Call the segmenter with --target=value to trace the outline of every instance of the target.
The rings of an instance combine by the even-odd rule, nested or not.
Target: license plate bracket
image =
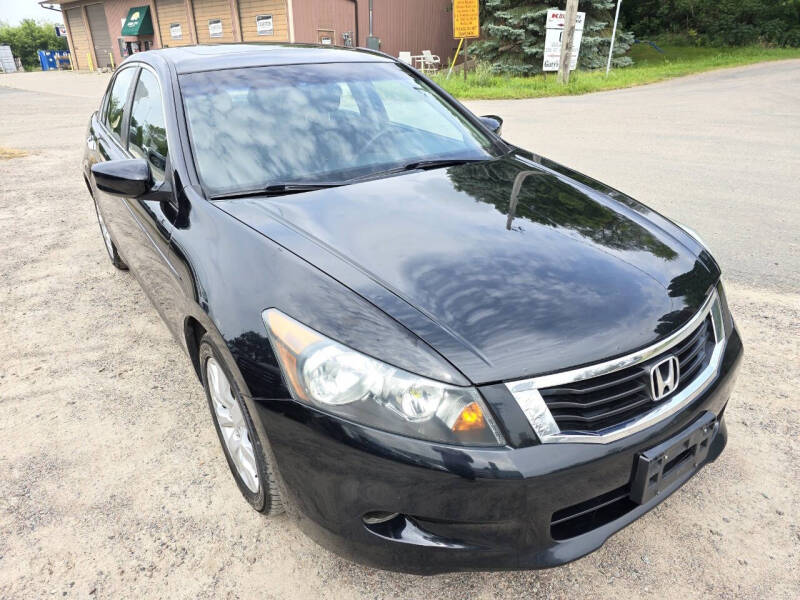
[[[695,470],[707,457],[713,437],[718,428],[718,422],[712,413],[707,412],[687,429],[656,446],[639,454],[636,459],[630,496],[633,501],[642,504],[647,502],[689,472]]]

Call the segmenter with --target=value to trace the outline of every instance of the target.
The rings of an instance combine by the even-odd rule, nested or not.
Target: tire
[[[274,460],[267,441],[260,438],[254,426],[247,407],[230,372],[207,333],[201,340],[199,354],[203,384],[212,418],[229,467],[241,493],[255,510],[268,516],[284,513],[284,507],[273,465]],[[252,489],[255,482],[257,489]],[[254,462],[250,463],[251,456]]]
[[[97,205],[97,201],[94,201],[95,210],[104,243],[111,262],[116,269],[124,271],[129,269],[120,256],[116,247],[107,229],[102,216]]]

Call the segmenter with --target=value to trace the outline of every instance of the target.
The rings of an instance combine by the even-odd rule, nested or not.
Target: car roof
[[[173,65],[178,74],[246,67],[298,64],[338,63],[347,62],[393,62],[393,57],[366,49],[335,47],[323,45],[299,44],[261,43],[263,44],[227,44],[205,45],[158,49],[132,55],[129,60],[147,62],[156,62],[160,59]]]

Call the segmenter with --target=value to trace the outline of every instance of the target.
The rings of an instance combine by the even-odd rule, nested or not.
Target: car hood
[[[485,383],[537,375],[608,359],[651,344],[680,327],[698,310],[716,279],[715,264],[695,241],[667,220],[620,193],[538,156],[516,154],[488,161],[401,175],[342,187],[279,197],[260,197],[216,202],[218,207],[339,280],[422,338],[474,383]]]

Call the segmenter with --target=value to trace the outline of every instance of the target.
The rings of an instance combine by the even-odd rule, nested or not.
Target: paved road
[[[496,101],[471,101],[466,104],[477,114],[497,114],[505,118],[505,136],[512,142],[582,171],[619,189],[698,231],[714,251],[729,279],[756,286],[766,286],[784,291],[800,291],[800,61],[794,60],[708,73],[650,86],[589,95],[536,100]]]
[[[78,166],[86,119],[96,105],[107,76],[60,73],[0,76],[0,147],[23,149],[30,156],[0,161],[0,480],[0,599],[39,597],[336,598],[526,598],[551,597],[798,598],[800,591],[796,570],[800,556],[800,386],[800,295],[798,288],[798,158],[800,154],[800,60],[714,73],[641,88],[581,97],[526,101],[468,103],[478,112],[504,115],[507,138],[595,176],[696,227],[717,252],[729,279],[729,297],[747,346],[746,363],[726,413],[731,441],[722,457],[644,518],[611,538],[603,549],[571,565],[542,572],[454,575],[419,578],[360,568],[317,547],[284,518],[266,521],[248,509],[231,480],[207,412],[206,401],[189,365],[132,277],[110,267]],[[569,135],[558,134],[561,121],[569,125]]]

